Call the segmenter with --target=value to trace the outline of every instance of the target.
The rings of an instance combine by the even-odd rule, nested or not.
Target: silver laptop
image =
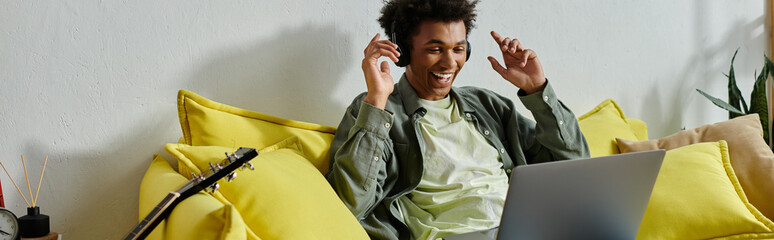
[[[485,231],[443,237],[447,240],[494,240],[527,239],[531,240],[576,239],[615,239],[635,239],[665,154],[664,150],[649,151],[583,159],[561,161],[516,167],[512,173],[511,181],[503,211],[500,227]]]

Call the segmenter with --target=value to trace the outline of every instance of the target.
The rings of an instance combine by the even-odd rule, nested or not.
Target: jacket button
[[[509,174],[513,171],[511,169],[509,169],[505,170],[505,172]]]
[[[484,133],[485,135],[489,135],[489,131],[487,130],[485,130]]]
[[[467,118],[471,118],[471,114],[470,113],[466,113],[465,115]]]
[[[374,160],[375,161],[379,161],[379,157],[374,157],[373,161]]]
[[[503,148],[501,148],[500,151],[501,153],[505,153],[505,149]]]
[[[389,123],[385,123],[384,127],[385,125],[385,128],[390,128],[391,126],[391,124]]]

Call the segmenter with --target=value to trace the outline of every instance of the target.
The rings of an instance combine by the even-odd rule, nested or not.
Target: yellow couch
[[[329,146],[336,128],[284,119],[221,104],[182,89],[178,95],[178,110],[183,136],[180,142],[168,144],[164,148],[177,160],[178,170],[173,169],[166,160],[156,154],[142,181],[140,192],[139,214],[141,219],[170,191],[176,190],[193,175],[209,168],[207,163],[219,160],[225,152],[233,152],[236,147],[251,147],[259,150],[259,156],[250,162],[256,167],[254,171],[238,171],[238,177],[232,182],[220,181],[221,188],[213,193],[201,192],[181,202],[164,222],[149,235],[147,239],[368,239],[367,235],[355,218],[339,200],[322,175],[328,171]],[[757,210],[771,207],[766,204],[753,205],[748,199],[732,165],[731,142],[713,141],[670,148],[657,181],[638,236],[639,239],[774,239],[774,223],[770,220],[772,216]],[[615,102],[609,99],[579,118],[579,124],[587,139],[593,157],[621,153],[619,141],[632,145],[648,139],[646,124],[640,120],[627,118]],[[774,181],[756,185],[774,187]],[[768,204],[774,202],[772,195]]]

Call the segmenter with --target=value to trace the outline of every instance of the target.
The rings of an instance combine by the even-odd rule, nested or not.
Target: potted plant
[[[724,74],[728,79],[728,102],[712,96],[703,91],[695,89],[701,94],[707,98],[717,106],[729,111],[729,119],[744,115],[757,113],[759,115],[764,134],[764,139],[769,146],[772,146],[769,140],[769,127],[768,102],[766,94],[766,82],[770,74],[774,77],[774,64],[768,57],[764,55],[764,64],[759,75],[756,73],[757,77],[754,84],[750,97],[750,103],[749,108],[741,92],[737,86],[735,76],[733,63],[738,52],[738,48],[732,57],[730,69],[728,75]]]

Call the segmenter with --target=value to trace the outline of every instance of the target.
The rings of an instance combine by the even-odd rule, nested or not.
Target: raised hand
[[[379,57],[389,57],[393,62],[397,62],[400,54],[397,50],[397,45],[388,40],[379,40],[381,34],[377,34],[369,43],[364,51],[364,58],[362,62],[362,69],[364,73],[367,86],[367,94],[364,101],[376,107],[383,109],[385,108],[388,96],[392,93],[394,86],[394,82],[390,72],[389,63],[383,60],[380,65],[377,65]]]
[[[495,31],[491,31],[491,35],[500,47],[503,57],[505,68],[493,57],[489,56],[488,58],[494,70],[499,73],[502,77],[524,91],[528,94],[543,90],[546,82],[542,66],[535,52],[529,49],[525,49],[517,39],[504,38]]]

